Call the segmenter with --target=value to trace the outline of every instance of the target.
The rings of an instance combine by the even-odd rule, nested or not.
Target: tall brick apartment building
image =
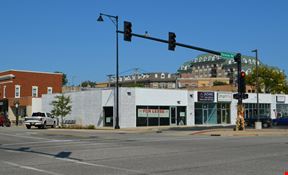
[[[32,71],[14,70],[10,70],[6,71],[0,72],[0,114],[8,116],[10,120],[15,121],[16,107],[18,102],[18,115],[22,117],[27,115],[31,115],[32,112],[41,109],[41,101],[40,97],[44,94],[57,93],[62,93],[62,74],[60,73],[36,72]]]

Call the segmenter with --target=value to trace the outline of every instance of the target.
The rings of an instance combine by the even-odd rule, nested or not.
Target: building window
[[[3,86],[3,98],[6,98],[6,86]]]
[[[32,97],[38,97],[38,86],[32,86]]]
[[[21,89],[20,85],[15,85],[15,98],[20,98],[20,95]]]
[[[53,92],[53,88],[52,87],[48,87],[47,90],[47,94],[52,94]]]

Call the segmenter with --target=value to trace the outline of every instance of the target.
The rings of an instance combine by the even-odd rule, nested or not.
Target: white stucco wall
[[[185,106],[186,108],[187,126],[194,126],[195,120],[195,103],[198,99],[198,91],[178,90],[159,89],[137,88],[119,88],[119,123],[121,128],[136,127],[136,106]],[[98,127],[103,127],[103,107],[106,106],[113,107],[115,102],[114,99],[114,88],[110,89],[98,89],[91,91],[73,92],[64,94],[70,96],[72,100],[72,113],[67,116],[66,119],[76,120],[77,124],[88,125],[92,124]],[[51,102],[54,100],[55,94],[50,95],[43,95],[42,100],[36,99],[33,102],[33,110],[37,111],[41,109],[45,112],[50,112],[52,109]],[[275,119],[275,112],[272,111],[276,109],[276,95],[266,94],[259,94],[259,103],[267,103],[271,105],[271,117]],[[231,103],[231,124],[235,124],[237,115],[237,99],[232,99],[225,102]],[[249,98],[243,101],[243,103],[256,103],[257,101],[256,94],[249,93]],[[231,92],[214,92],[214,103],[217,103],[218,99],[218,93],[227,93],[233,95]],[[281,104],[288,104],[288,95],[280,95],[277,96],[285,96],[285,100]],[[114,117],[116,116],[114,107]],[[42,106],[38,106],[41,104],[42,102]]]
[[[114,106],[114,89],[103,89],[102,92],[102,106],[108,106],[106,107],[110,106]]]
[[[136,106],[135,102],[136,98],[135,97],[136,93],[135,92],[135,88],[120,88],[119,103],[120,101],[119,108],[119,124],[121,128],[127,128],[136,127]]]
[[[66,116],[65,119],[68,120],[76,120],[76,124],[85,125],[94,125],[97,127],[102,127],[103,125],[102,94],[101,90],[95,90],[91,91],[87,91],[77,92],[66,93],[63,95],[68,96],[70,96],[72,101],[71,106],[72,104],[72,109],[71,113]],[[43,95],[43,99],[42,106],[44,112],[51,112],[52,108],[51,102],[55,99],[55,96],[60,94],[53,94],[51,95]]]
[[[194,97],[195,99],[194,92],[192,91],[187,91],[187,109],[186,107],[187,115],[187,126],[194,126],[195,124],[195,101]]]
[[[157,89],[152,89],[136,88],[136,102],[135,100],[136,105],[158,106],[165,106],[163,105],[172,106],[185,106],[188,104],[187,101],[187,90],[177,90]]]
[[[42,110],[42,98],[32,98],[32,106],[31,113],[36,112],[41,112]]]

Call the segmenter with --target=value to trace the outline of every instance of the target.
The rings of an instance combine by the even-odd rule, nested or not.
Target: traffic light
[[[169,32],[168,48],[168,49],[174,51],[176,46],[176,34],[172,32]]]
[[[245,79],[246,73],[243,71],[241,71],[240,76],[239,82],[240,84],[240,93],[245,93],[246,91],[246,86]]]
[[[234,56],[234,61],[237,63],[241,63],[241,55],[242,54],[238,53]]]
[[[124,40],[127,41],[131,41],[132,35],[132,23],[127,21],[124,21]]]

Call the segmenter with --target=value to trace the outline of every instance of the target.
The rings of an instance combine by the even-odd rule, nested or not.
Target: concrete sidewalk
[[[251,128],[240,131],[235,131],[232,129],[211,129],[199,131],[194,131],[189,135],[197,135],[216,136],[288,136],[288,129],[280,129],[282,128],[276,129],[273,128],[265,129],[258,130],[254,129],[249,129]]]
[[[155,133],[161,133],[169,135],[182,136],[188,135],[209,136],[288,136],[288,126],[277,127],[271,128],[266,128],[258,130],[252,128],[248,128],[243,131],[234,131],[234,126],[228,126],[183,126],[173,127],[169,126],[146,127],[128,128],[123,128],[115,130],[114,128],[109,127],[104,127],[93,129],[58,129],[60,128],[52,129],[49,128],[50,134],[54,133],[55,134],[59,133],[64,134],[77,135],[77,133],[89,133],[93,135],[93,133],[114,133],[123,134],[128,133],[126,134]],[[10,129],[22,130],[26,129],[23,125],[18,127],[11,127]],[[26,131],[36,132],[34,131],[41,132],[45,131],[45,130],[34,128]]]

